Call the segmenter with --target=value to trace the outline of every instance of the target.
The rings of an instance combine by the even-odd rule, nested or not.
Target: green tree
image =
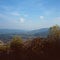
[[[56,26],[50,27],[48,37],[53,39],[58,40],[60,39],[60,27],[58,25],[54,25]]]
[[[17,50],[23,47],[22,46],[23,44],[21,43],[23,43],[21,38],[19,37],[21,36],[14,36],[10,44],[10,48],[16,50],[17,48]]]
[[[15,60],[22,60],[23,52],[24,51],[23,46],[23,42],[21,38],[19,37],[21,36],[14,36],[10,44],[10,53],[11,57]],[[12,56],[13,54],[13,58]],[[11,58],[10,60],[12,60]]]

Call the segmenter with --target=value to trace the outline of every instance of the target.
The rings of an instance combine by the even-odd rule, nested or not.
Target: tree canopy
[[[60,37],[60,27],[58,25],[54,25],[56,26],[50,27],[48,36],[51,38],[58,39],[59,41]]]

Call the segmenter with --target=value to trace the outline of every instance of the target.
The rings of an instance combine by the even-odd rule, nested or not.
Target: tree
[[[56,26],[50,27],[48,37],[56,40],[56,41],[60,39],[60,27],[58,25],[54,25]]]
[[[21,36],[14,36],[10,44],[10,60],[22,60],[23,52],[24,48],[23,50],[23,42],[21,38],[19,37]]]
[[[17,48],[17,50],[21,48],[22,46],[22,39],[18,36],[14,36],[10,44],[10,48],[16,50]]]

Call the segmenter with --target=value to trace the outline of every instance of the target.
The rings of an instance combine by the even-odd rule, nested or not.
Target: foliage
[[[51,38],[60,39],[60,28],[57,24],[56,26],[51,27],[49,31],[49,37]]]
[[[40,38],[38,37],[38,38],[35,38],[32,40],[25,41],[23,42],[22,39],[19,36],[14,36],[11,42],[10,42],[10,44],[7,45],[0,45],[0,59],[3,60],[5,59],[5,60],[60,60],[60,42],[57,42],[60,39],[60,27],[56,25],[56,26],[51,27],[49,30],[49,37],[46,38]],[[55,40],[57,41],[55,42]],[[57,45],[57,44],[59,44]],[[56,42],[57,42],[57,43]],[[9,46],[10,45],[10,46]],[[8,53],[7,53],[8,52]]]
[[[13,49],[20,49],[18,48],[22,47],[22,39],[18,36],[14,36],[10,44],[10,47]]]

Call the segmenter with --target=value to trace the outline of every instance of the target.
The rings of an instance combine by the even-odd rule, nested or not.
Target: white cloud
[[[40,19],[44,19],[44,16],[40,16]]]
[[[19,22],[20,21],[22,23],[24,23],[25,19],[24,18],[20,18]]]

